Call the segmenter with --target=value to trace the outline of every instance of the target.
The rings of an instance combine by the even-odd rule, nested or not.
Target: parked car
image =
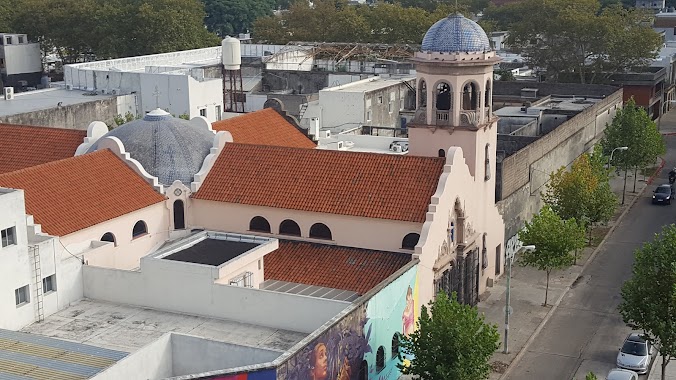
[[[654,192],[652,199],[653,204],[670,204],[674,196],[675,192],[674,187],[669,184],[662,184],[657,187]]]
[[[621,347],[617,357],[617,367],[637,372],[639,374],[643,374],[647,373],[651,360],[654,349],[651,343],[645,340],[637,333],[631,333],[625,340],[623,346]]]
[[[616,369],[611,370],[606,377],[606,380],[638,380],[638,375],[636,372],[628,370],[616,368]]]

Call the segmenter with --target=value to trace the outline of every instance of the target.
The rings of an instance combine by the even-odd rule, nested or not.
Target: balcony
[[[440,126],[447,126],[451,125],[451,111],[437,110],[436,112],[436,116],[435,125]]]
[[[475,127],[479,125],[480,117],[480,111],[468,110],[461,110],[460,113],[460,126],[466,126]]]

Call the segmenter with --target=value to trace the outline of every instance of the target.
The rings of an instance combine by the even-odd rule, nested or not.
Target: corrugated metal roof
[[[0,329],[0,380],[24,380],[33,379],[58,380],[75,380],[88,379],[128,355],[128,353],[31,334]]]
[[[325,287],[274,280],[265,280],[260,286],[261,289],[292,294],[303,295],[314,297],[334,300],[351,302],[359,298],[359,294],[353,291],[329,288]]]

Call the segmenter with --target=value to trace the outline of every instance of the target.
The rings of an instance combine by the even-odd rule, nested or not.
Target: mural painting
[[[365,313],[365,306],[361,306],[355,310],[325,332],[311,343],[303,348],[285,363],[281,365],[277,372],[278,380],[359,380],[359,373],[365,353],[368,349],[368,335],[364,335],[364,327],[367,321]]]
[[[267,370],[255,371],[257,372],[243,373],[234,375],[230,375],[214,378],[211,380],[275,380],[276,376],[276,371],[273,369],[265,369]]]
[[[368,343],[369,347],[366,351],[364,358],[368,364],[368,380],[397,380],[401,374],[397,366],[400,361],[399,357],[398,334],[409,335],[415,330],[420,308],[418,293],[417,267],[413,267],[368,301],[366,313],[367,321],[364,334],[368,333]],[[379,348],[383,356],[382,361],[378,363]],[[401,356],[404,364],[412,358]]]

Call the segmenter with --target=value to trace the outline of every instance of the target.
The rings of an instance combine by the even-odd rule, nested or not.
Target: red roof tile
[[[431,198],[434,193],[445,162],[443,158],[336,151],[313,149],[302,149],[229,143],[224,147],[201,187],[194,197],[198,199],[309,211],[313,212],[417,222],[424,222]]]
[[[0,174],[9,172],[33,166],[74,156],[76,149],[87,135],[87,131],[44,127],[4,124],[0,124]]]
[[[163,201],[165,197],[158,193],[119,158],[109,150],[102,150],[93,153],[52,162],[0,175],[0,186],[25,190],[26,212],[33,215],[36,223],[41,224],[44,231],[52,235],[63,236]],[[122,188],[118,191],[114,188],[117,184]]]
[[[268,108],[262,110],[246,114],[236,117],[216,122],[212,124],[212,129],[216,131],[227,131],[231,133],[233,137],[233,141],[237,143],[280,146],[302,148],[315,148],[316,144],[272,108]]]
[[[362,294],[366,293],[406,264],[411,261],[411,256],[407,254],[327,245],[303,242],[280,241],[278,249],[264,256],[264,280],[277,280],[353,291]]]

